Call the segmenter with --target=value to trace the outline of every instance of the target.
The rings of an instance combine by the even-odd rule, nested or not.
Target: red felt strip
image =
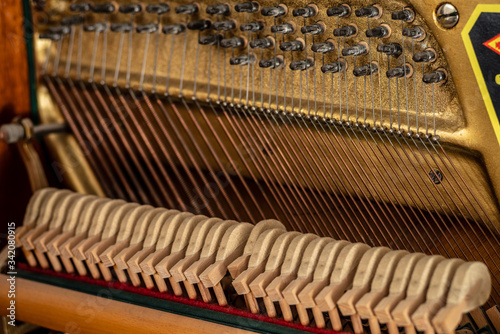
[[[30,266],[24,263],[18,263],[18,268],[23,270],[66,279],[115,289],[170,301],[221,312],[232,315],[244,317],[291,328],[312,333],[325,334],[341,334],[343,333],[331,330],[302,326],[301,324],[291,323],[281,319],[271,318],[261,314],[254,314],[247,311],[228,306],[221,306],[215,303],[211,304],[206,303],[201,300],[193,300],[183,297],[179,297],[169,293],[162,293],[155,289],[151,290],[141,287],[136,287],[116,281],[109,282],[102,280],[96,280],[86,276],[80,276],[66,273],[62,273]]]

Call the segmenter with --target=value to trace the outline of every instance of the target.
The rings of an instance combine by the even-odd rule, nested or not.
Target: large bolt
[[[450,29],[454,27],[458,23],[459,19],[459,14],[457,9],[453,4],[446,3],[439,6],[436,10],[435,15],[437,23],[443,28]]]

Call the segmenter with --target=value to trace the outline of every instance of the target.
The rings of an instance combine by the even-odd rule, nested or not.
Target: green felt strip
[[[32,118],[34,125],[39,124],[40,121],[38,111],[36,91],[35,63],[34,52],[34,27],[32,19],[31,12],[30,0],[22,0],[23,7],[24,27],[24,32],[25,36],[27,57],[30,98],[31,110]]]

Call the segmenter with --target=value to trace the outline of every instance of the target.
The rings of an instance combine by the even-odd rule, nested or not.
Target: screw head
[[[459,19],[459,14],[457,8],[453,5],[449,3],[445,3],[438,6],[435,13],[436,21],[442,28],[446,29],[450,29],[454,27],[458,23]]]
[[[440,170],[436,170],[438,169],[434,170],[431,170],[428,174],[432,181],[436,184],[441,184],[441,183],[443,180],[443,175]]]

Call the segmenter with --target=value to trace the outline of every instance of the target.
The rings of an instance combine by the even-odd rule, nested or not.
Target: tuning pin
[[[199,39],[199,44],[202,45],[215,45],[219,43],[222,39],[223,38],[222,35],[218,34],[210,34],[212,35],[202,36]]]
[[[316,6],[314,5],[309,5],[303,8],[299,8],[295,9],[292,11],[292,15],[295,17],[300,17],[307,18],[312,17],[316,15],[318,11]]]
[[[280,24],[271,26],[271,32],[274,33],[288,34],[294,32],[295,28],[293,24],[289,23],[284,23]]]
[[[245,39],[244,39],[240,37],[231,37],[233,38],[222,39],[220,43],[221,47],[226,48],[237,48],[241,47],[245,45]]]
[[[49,29],[49,33],[54,34],[64,35],[69,34],[71,30],[70,29],[68,26],[55,26],[57,27],[52,27]]]
[[[304,45],[303,41],[299,40],[292,40],[294,41],[289,41],[281,43],[280,45],[280,49],[283,51],[299,51],[303,50],[304,46]]]
[[[372,62],[371,64],[367,64],[359,67],[354,68],[353,72],[354,76],[358,77],[361,76],[366,76],[377,73],[378,69],[378,67],[376,63]]]
[[[397,12],[393,12],[390,17],[394,20],[400,20],[405,22],[409,22],[413,20],[414,18],[414,12],[411,10],[407,8]]]
[[[183,24],[170,24],[172,25],[163,26],[162,31],[165,34],[171,34],[175,35],[183,32],[186,30],[186,26]]]
[[[103,22],[96,22],[98,23],[84,25],[84,31],[89,32],[101,32],[106,30],[107,28],[107,24]]]
[[[402,33],[404,37],[409,37],[416,40],[423,39],[425,36],[425,31],[419,26],[414,26],[416,27],[404,28]]]
[[[227,15],[230,13],[230,9],[229,5],[225,4],[217,4],[215,5],[207,6],[206,11],[207,14],[212,15]]]
[[[430,49],[428,49],[421,52],[417,53],[413,55],[413,60],[416,62],[430,62],[436,59],[436,55],[434,51]]]
[[[311,48],[311,49],[313,52],[320,53],[325,53],[333,51],[335,49],[335,45],[332,42],[328,41],[324,41],[326,42],[314,43]]]
[[[364,54],[365,54],[368,52],[368,48],[366,44],[362,42],[362,43],[345,48],[342,51],[342,55],[345,56],[358,56]]]
[[[61,25],[66,26],[76,25],[83,24],[85,20],[83,16],[81,15],[75,15],[67,17],[61,19]]]
[[[69,8],[70,11],[75,12],[81,12],[79,13],[87,12],[91,10],[91,5],[88,3],[83,2],[81,3],[72,3]]]
[[[291,62],[289,66],[292,71],[301,70],[301,71],[306,70],[314,66],[314,60],[310,58],[306,58],[308,59],[303,59]]]
[[[92,10],[94,13],[105,14],[109,14],[114,12],[115,10],[115,6],[111,3],[105,3],[103,4],[96,4],[92,6]]]
[[[256,2],[246,2],[244,3],[240,3],[235,5],[235,11],[238,12],[242,12],[253,13],[258,11],[259,9],[259,4]]]
[[[266,7],[262,8],[261,13],[264,16],[276,17],[281,16],[286,14],[286,9],[285,7],[281,5],[276,5],[278,6],[270,7]]]
[[[133,25],[129,22],[126,22],[122,23],[115,23],[111,24],[110,29],[113,32],[121,32],[126,33],[124,32],[129,32],[133,29]]]
[[[137,33],[153,33],[158,31],[158,24],[154,23],[147,23],[149,24],[138,25],[136,28]]]
[[[349,37],[354,35],[357,33],[357,29],[356,26],[352,25],[347,25],[342,27],[334,29],[333,34],[334,36],[339,37]]]
[[[269,37],[265,37],[267,38],[264,38],[253,40],[250,42],[250,47],[253,48],[263,49],[273,47],[274,45],[274,39]]]
[[[382,26],[378,26],[372,29],[366,30],[365,35],[366,33],[366,37],[373,38],[381,38],[386,37],[389,35],[390,31],[388,27],[384,25],[380,25]]]
[[[338,61],[326,64],[321,67],[321,71],[324,73],[335,73],[343,71],[346,69],[346,65],[344,61],[342,60],[340,60]]]
[[[273,58],[262,60],[259,62],[259,66],[262,68],[269,68],[273,69],[282,66],[283,62],[283,59],[280,57],[273,57]]]
[[[138,13],[142,11],[142,6],[138,4],[129,4],[127,5],[121,5],[118,10],[119,10],[120,13],[127,14],[134,14]]]
[[[397,59],[402,52],[402,46],[397,43],[391,43],[387,44],[379,44],[377,47],[377,51],[383,53],[387,55],[391,55],[396,57]]]
[[[301,28],[301,32],[304,34],[316,35],[319,34],[323,33],[325,30],[325,26],[322,22],[318,22],[313,24],[304,26]]]
[[[178,14],[180,14],[191,15],[196,13],[199,11],[199,7],[197,4],[193,3],[190,4],[180,5],[175,8],[175,12]]]
[[[256,59],[255,55],[251,54],[250,55],[244,54],[243,55],[236,57],[234,57],[230,58],[230,65],[239,65],[243,66],[254,63],[256,60]]]
[[[355,15],[358,17],[368,17],[370,18],[379,16],[381,14],[381,10],[376,6],[367,6],[369,7],[360,8],[355,10]]]
[[[437,83],[445,81],[447,79],[447,75],[445,71],[443,70],[436,70],[436,71],[426,74],[423,77],[423,82],[427,84],[433,83]]]
[[[159,3],[157,4],[150,4],[146,6],[146,12],[150,13],[155,14],[161,15],[166,13],[170,11],[170,6],[164,3]]]
[[[240,25],[240,30],[246,32],[244,31],[256,32],[260,31],[264,29],[264,25],[263,22],[259,21],[252,21],[254,22],[245,23]]]
[[[218,21],[213,23],[212,26],[213,29],[219,31],[228,31],[236,28],[236,22],[233,20],[226,20],[222,21]]]
[[[187,27],[190,30],[198,30],[202,31],[208,29],[212,26],[212,22],[209,20],[205,20],[204,19],[200,20],[192,21],[188,22]]]
[[[40,39],[47,39],[53,41],[59,41],[61,39],[62,35],[58,34],[50,33],[40,33],[39,36]]]
[[[386,76],[389,78],[399,78],[407,76],[410,76],[412,73],[413,72],[411,68],[408,64],[405,64],[405,66],[399,66],[391,69],[386,72]]]
[[[346,5],[341,5],[339,6],[327,9],[327,15],[330,16],[345,17],[350,15],[351,11],[350,7]]]

